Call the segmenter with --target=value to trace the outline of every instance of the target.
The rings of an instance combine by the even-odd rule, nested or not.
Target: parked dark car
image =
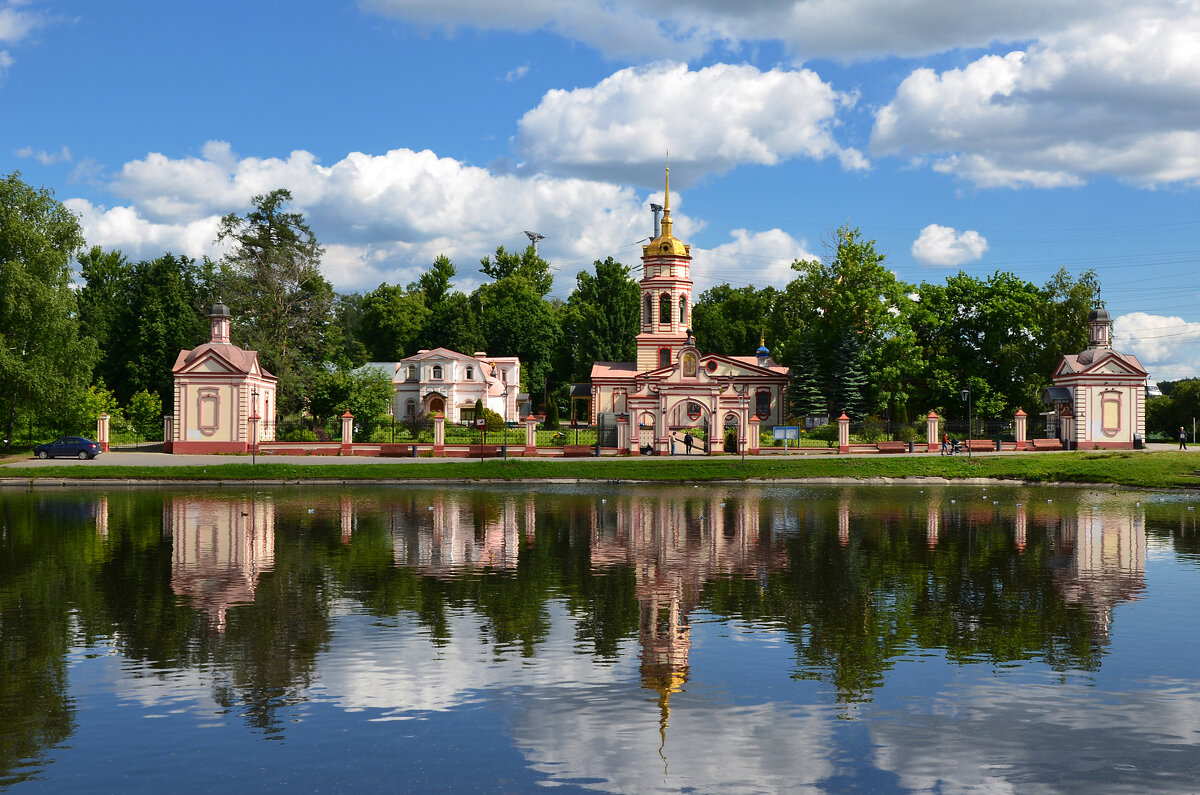
[[[101,451],[99,444],[86,438],[75,436],[64,436],[52,442],[35,446],[34,453],[38,458],[44,459],[62,456],[72,456],[83,460],[95,458]]]

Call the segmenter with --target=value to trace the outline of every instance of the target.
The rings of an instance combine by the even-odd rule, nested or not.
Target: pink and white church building
[[[243,349],[230,342],[230,310],[222,303],[216,303],[210,311],[211,340],[192,350],[181,351],[173,368],[174,382],[173,414],[164,418],[165,451],[179,454],[194,453],[248,453],[253,444],[274,440],[275,424],[272,420],[276,404],[277,378],[261,367],[257,352]]]
[[[591,372],[591,422],[597,424],[600,414],[618,414],[618,421],[631,423],[628,452],[635,455],[647,447],[657,455],[683,451],[682,440],[690,428],[707,431],[707,453],[719,452],[728,431],[736,432],[737,452],[758,453],[758,427],[782,424],[785,414],[785,392],[789,368],[773,362],[765,345],[761,345],[754,356],[728,356],[702,353],[690,329],[690,313],[693,305],[690,246],[673,236],[668,167],[661,229],[643,249],[641,289],[641,331],[636,338],[637,362],[595,362]]]
[[[1054,408],[1057,436],[1070,449],[1117,448],[1135,448],[1135,435],[1145,439],[1145,387],[1148,373],[1135,356],[1113,351],[1110,340],[1110,315],[1104,308],[1096,307],[1089,315],[1089,346],[1081,353],[1063,356],[1052,375],[1052,386],[1043,391],[1042,400]]]

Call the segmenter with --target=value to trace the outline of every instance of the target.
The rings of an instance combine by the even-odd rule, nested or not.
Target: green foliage
[[[232,242],[232,250],[221,260],[220,293],[233,315],[235,342],[258,351],[264,366],[279,378],[279,407],[287,413],[301,409],[319,368],[329,352],[326,335],[332,318],[333,290],[321,274],[320,263],[323,249],[301,214],[284,210],[293,197],[287,189],[279,189],[253,198],[251,210],[243,217],[232,214],[222,217],[217,240]]]
[[[595,276],[585,271],[578,272],[576,288],[568,298],[560,316],[563,338],[560,350],[562,358],[558,371],[560,379],[570,382],[588,380],[593,363],[604,361],[630,362],[636,358],[636,337],[641,329],[639,311],[640,287],[629,275],[629,268],[610,258],[594,262]]]
[[[359,367],[369,361],[371,356],[364,341],[366,339],[363,324],[363,308],[364,296],[358,293],[336,294],[333,306],[333,320],[328,330],[329,354],[329,361],[336,366],[351,369]]]
[[[520,277],[535,291],[539,297],[544,296],[551,290],[553,279],[548,262],[537,255],[535,247],[531,244],[519,254],[508,253],[502,245],[497,247],[494,258],[486,256],[480,260],[480,271],[498,282],[513,277]]]
[[[57,200],[49,189],[36,189],[21,181],[18,171],[0,178],[0,385],[0,436],[11,441],[18,412],[28,416],[45,417],[69,405],[90,382],[97,355],[95,341],[80,335],[76,297],[71,287],[71,257],[84,245],[78,219]]]
[[[481,285],[472,297],[480,323],[486,334],[487,351],[492,355],[516,356],[521,360],[523,385],[531,395],[544,394],[548,388],[553,365],[562,337],[561,329],[550,304],[521,275],[511,275],[493,283]]]
[[[868,410],[865,396],[868,385],[857,337],[853,332],[847,331],[838,342],[834,357],[833,368],[833,394],[834,400],[833,413],[838,416],[843,412],[855,421],[864,420]]]
[[[385,416],[392,394],[392,382],[386,373],[376,368],[364,368],[357,370],[327,369],[316,376],[309,404],[314,417],[336,419],[347,411],[353,414],[359,437],[369,438]],[[340,420],[337,428],[340,432]]]
[[[415,353],[417,349],[415,344],[431,315],[422,293],[406,291],[398,286],[381,284],[378,288],[365,296],[362,303],[362,332],[368,351],[374,361],[395,361]]]
[[[1146,402],[1146,418],[1147,430],[1163,434],[1172,442],[1177,441],[1178,430],[1180,426],[1184,426],[1190,441],[1193,420],[1200,418],[1200,379],[1185,379],[1171,383],[1172,388],[1170,394],[1159,397],[1148,398]]]
[[[734,288],[727,284],[720,284],[704,292],[695,304],[691,326],[695,333],[698,345],[706,352],[736,356],[753,356],[765,335],[770,348],[776,344],[776,339],[768,325],[772,318],[779,292],[771,286],[760,290],[752,286]]]
[[[143,439],[157,439],[161,436],[163,428],[163,406],[158,394],[143,390],[131,396],[125,409],[125,414],[135,433]]]
[[[106,413],[110,415],[110,427],[120,427],[125,420],[114,393],[106,388],[102,380],[73,395],[72,400],[58,416],[56,433],[61,434],[80,435],[91,438],[96,437],[99,414]]]
[[[543,427],[549,430],[555,430],[559,428],[559,413],[556,401],[552,400],[546,405],[545,418],[543,423]]]
[[[863,371],[875,375],[861,392],[863,413],[886,403],[907,401],[903,377],[920,371],[920,363],[914,357],[918,350],[905,336],[907,315],[912,303],[908,296],[912,289],[884,266],[884,255],[876,251],[874,241],[864,239],[860,231],[847,225],[840,228],[831,244],[831,259],[827,262],[812,260],[795,262],[792,266],[797,275],[777,301],[778,322],[789,328],[803,328],[811,337],[818,361],[820,380],[834,399],[833,413],[838,414],[844,407],[838,404],[839,393],[833,384],[846,378],[837,374],[839,366],[843,368],[849,364],[844,346],[847,335],[854,335],[858,361]],[[785,358],[792,356],[791,351],[784,351]]]
[[[828,414],[828,405],[821,388],[818,360],[811,337],[802,330],[796,330],[786,348],[792,357],[786,362],[790,366],[788,395],[789,409],[792,416],[802,418],[810,416],[824,416]]]
[[[502,431],[507,427],[505,422],[499,413],[487,408],[480,408],[477,415],[485,418],[485,430],[490,433]]]

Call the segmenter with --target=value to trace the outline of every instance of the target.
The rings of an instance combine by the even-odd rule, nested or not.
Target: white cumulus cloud
[[[603,178],[635,181],[659,172],[666,151],[673,151],[681,184],[743,164],[773,165],[798,156],[817,160],[836,156],[847,169],[865,169],[867,162],[858,150],[842,147],[833,136],[838,110],[854,103],[855,96],[836,91],[813,71],[775,69],[764,72],[752,66],[723,64],[692,70],[682,63],[658,63],[650,66],[622,69],[592,87],[551,91],[520,119],[516,146],[533,168]]]
[[[633,241],[645,236],[652,223],[645,198],[620,185],[581,179],[498,174],[426,151],[399,149],[379,155],[352,153],[330,166],[321,165],[311,153],[296,150],[285,158],[242,158],[225,142],[209,142],[198,156],[175,158],[156,153],[122,165],[109,188],[124,201],[119,206],[103,207],[75,198],[67,204],[82,216],[88,242],[124,250],[133,257],[149,257],[170,250],[195,256],[220,254],[213,241],[221,215],[246,212],[253,197],[281,187],[292,191],[294,208],[303,213],[326,250],[326,276],[341,290],[372,289],[381,282],[408,283],[443,252],[456,262],[462,289],[472,286],[479,258],[503,244],[510,249],[528,244],[521,230],[533,229],[547,236],[538,249],[557,267],[556,292],[569,290],[576,272],[609,254],[627,263],[637,261]]]
[[[760,232],[737,228],[730,233],[732,240],[707,250],[693,247],[691,273],[694,284],[694,295],[697,300],[703,291],[722,283],[728,283],[735,288],[750,285],[760,288],[771,286],[781,289],[796,276],[790,265],[797,259],[817,259],[816,255],[808,251],[807,244],[777,228]]]
[[[1182,317],[1155,315],[1139,311],[1115,317],[1113,321],[1113,347],[1120,352],[1135,355],[1153,379],[1160,381],[1196,377],[1197,364],[1200,360],[1200,323],[1185,321]]]
[[[953,267],[980,259],[988,248],[987,240],[976,231],[968,230],[960,232],[956,229],[936,224],[930,224],[923,228],[910,249],[915,261],[928,266]]]
[[[1079,18],[1104,18],[1131,7],[1166,7],[1170,0],[1060,0],[1051,4],[1037,0],[979,0],[969,3],[948,3],[941,0],[760,0],[747,3],[731,3],[720,0],[683,0],[671,4],[652,0],[578,0],[569,4],[548,0],[531,0],[517,4],[499,4],[482,0],[447,3],[434,0],[361,0],[360,5],[367,11],[450,32],[459,27],[520,32],[549,31],[593,47],[611,57],[644,58],[688,58],[716,50],[742,49],[760,42],[778,42],[797,60],[825,57],[847,60],[892,55],[912,57],[956,49],[984,47],[996,41],[1025,41],[1066,29]]]
[[[1182,2],[1160,10],[1134,5],[1122,13],[1082,19],[1069,29],[1037,41],[1024,50],[982,57],[964,67],[939,73],[929,68],[917,69],[901,83],[893,100],[877,113],[869,150],[876,155],[900,155],[933,162],[933,167],[983,187],[1055,187],[1080,185],[1096,175],[1111,175],[1140,186],[1200,183],[1200,46],[1200,6],[1195,2]]]

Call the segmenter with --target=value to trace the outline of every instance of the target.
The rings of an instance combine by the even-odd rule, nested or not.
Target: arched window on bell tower
[[[647,294],[644,299],[643,316],[643,325],[649,325],[653,322],[652,313],[652,298]]]
[[[668,347],[663,347],[659,349],[659,367],[667,367],[671,365],[671,349]]]
[[[663,293],[660,299],[660,314],[659,321],[662,325],[671,323],[671,306],[672,304],[670,295],[667,293]]]
[[[688,315],[687,296],[680,296],[679,303],[679,321],[681,325],[685,325],[688,321]]]

